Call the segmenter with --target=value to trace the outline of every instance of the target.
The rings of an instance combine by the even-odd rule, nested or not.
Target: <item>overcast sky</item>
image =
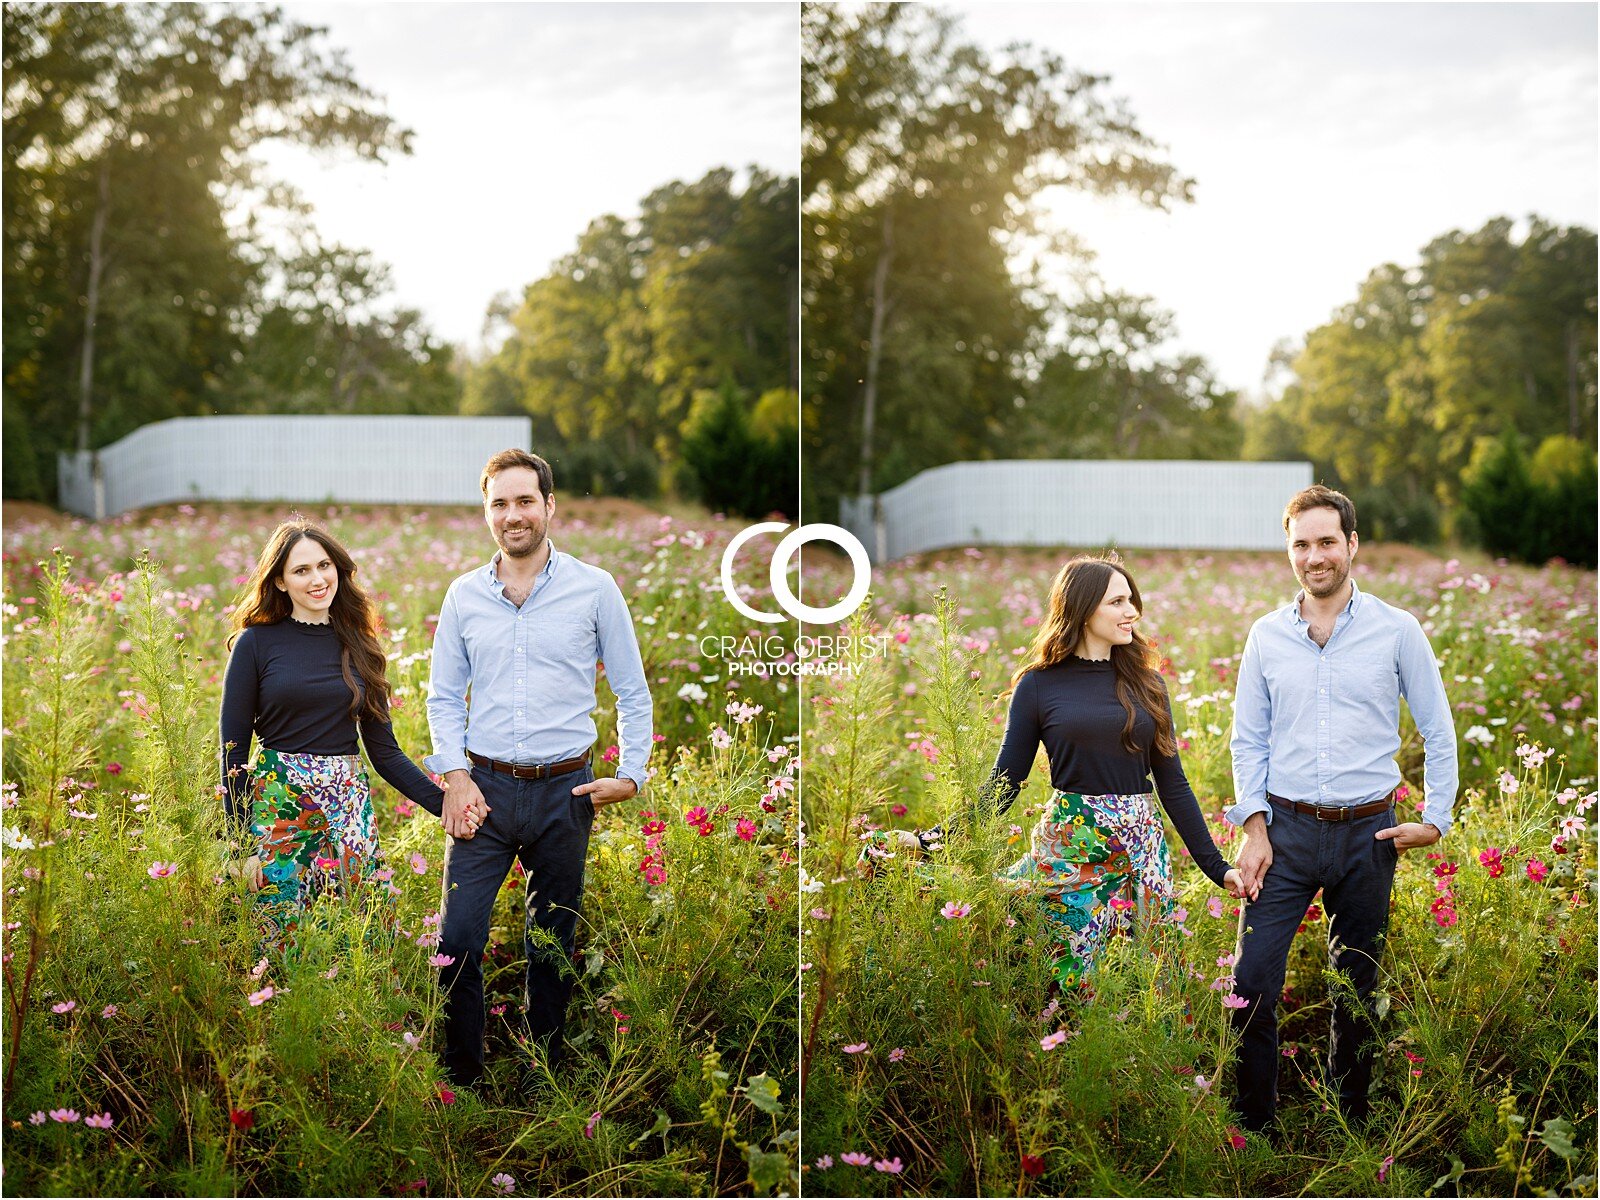
[[[698,178],[713,167],[755,165],[794,175],[798,161],[798,6],[789,4],[383,4],[286,3],[291,17],[330,29],[329,43],[346,49],[357,79],[384,98],[386,112],[416,132],[414,154],[385,167],[276,147],[266,157],[276,175],[296,185],[315,206],[315,223],[324,238],[368,249],[392,267],[400,301],[423,311],[436,334],[469,345],[477,342],[489,301],[499,291],[519,292],[569,251],[590,220],[607,213],[633,214],[644,195],[670,180]]]
[[[1165,144],[1173,164],[1197,181],[1195,203],[1167,216],[1127,203],[1068,196],[1053,210],[1099,254],[1099,273],[1115,288],[1150,295],[1176,315],[1181,344],[1209,358],[1227,385],[1256,389],[1275,340],[1301,336],[1350,299],[1367,272],[1384,261],[1415,262],[1421,245],[1452,228],[1476,228],[1491,216],[1536,213],[1563,223],[1597,223],[1597,24],[1593,4],[1350,4],[984,4],[965,7],[967,33],[987,47],[1024,39],[1057,51],[1073,66],[1110,77],[1146,133]]]

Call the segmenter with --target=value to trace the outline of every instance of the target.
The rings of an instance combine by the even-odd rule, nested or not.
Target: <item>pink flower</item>
[[[123,765],[114,761],[107,764],[105,768],[108,774],[115,776],[121,774],[123,770]]]
[[[110,1004],[103,1009],[100,1015],[103,1019],[109,1019],[115,1017],[119,1011],[118,1006],[114,1004]]]
[[[438,968],[443,968],[452,964],[456,961],[454,956],[439,953],[430,957],[428,961],[431,966]]]
[[[889,1061],[897,1063],[903,1060],[905,1056],[905,1052],[903,1048],[897,1047],[890,1051],[888,1057]]]
[[[259,979],[267,972],[270,963],[266,957],[262,957],[250,971],[250,976],[254,979]]]
[[[52,1005],[52,1012],[58,1014],[66,1014],[72,1012],[76,1007],[76,1002],[72,1000],[68,1000]]]
[[[113,1126],[113,1119],[107,1111],[95,1116],[88,1116],[84,1121],[85,1125],[91,1128],[110,1130]]]
[[[826,1154],[815,1160],[815,1167],[819,1170],[829,1170],[834,1164],[834,1160],[831,1155]]]
[[[272,985],[268,984],[260,990],[249,995],[248,1002],[251,1006],[259,1007],[279,993]]]
[[[1220,898],[1214,896],[1207,899],[1207,910],[1210,916],[1214,918],[1221,918],[1223,915],[1223,904]]]
[[[897,817],[902,817],[906,815],[908,811],[907,805],[897,803],[891,806],[891,814]]]
[[[48,1119],[44,1111],[40,1110],[32,1113],[28,1119],[30,1124],[35,1125],[42,1125]]]
[[[955,901],[947,901],[940,911],[940,915],[947,920],[960,919],[969,915],[971,911],[971,905],[964,903],[959,903]]]
[[[903,1169],[903,1164],[901,1158],[897,1156],[889,1160],[879,1160],[874,1163],[875,1170],[882,1173],[899,1174]]]
[[[865,1042],[860,1043],[845,1045],[842,1049],[845,1054],[853,1055],[865,1052],[869,1049],[869,1043]]]
[[[1548,876],[1548,867],[1540,860],[1536,858],[1529,860],[1524,869],[1529,880],[1536,883],[1541,882]]]
[[[49,1115],[50,1119],[58,1123],[77,1123],[80,1119],[80,1114],[74,1110],[64,1108],[60,1109],[50,1110]]]
[[[1394,1162],[1394,1155],[1388,1155],[1382,1161],[1379,1166],[1377,1173],[1377,1181],[1381,1183],[1385,1181],[1390,1168]]]
[[[428,870],[429,864],[427,858],[418,852],[413,852],[409,858],[409,864],[414,873],[420,875],[424,874]]]
[[[697,826],[707,821],[709,815],[703,806],[696,806],[684,813],[684,822],[690,826]]]
[[[515,1191],[515,1179],[507,1173],[502,1172],[495,1175],[490,1182],[499,1194],[508,1195]]]
[[[1232,1009],[1242,1009],[1248,1006],[1249,1002],[1244,998],[1233,993],[1231,993],[1222,997],[1222,1003],[1225,1008]]]
[[[595,1130],[602,1117],[601,1112],[597,1111],[591,1114],[584,1128],[584,1135],[586,1139],[593,1139]]]
[[[866,1166],[871,1164],[873,1160],[870,1154],[855,1152],[846,1152],[841,1154],[840,1160],[848,1165],[857,1166]]]
[[[643,870],[644,877],[647,883],[652,886],[659,886],[665,883],[667,878],[665,868],[659,865],[653,865]]]
[[[1492,878],[1500,877],[1504,872],[1504,865],[1501,852],[1497,847],[1491,847],[1478,854],[1478,861],[1485,867]]]
[[[748,842],[754,840],[757,832],[757,827],[753,821],[741,816],[736,823],[736,832],[739,839]]]
[[[1109,902],[1110,906],[1114,911],[1123,912],[1133,910],[1136,906],[1135,902],[1121,897],[1112,897]]]
[[[1048,1051],[1055,1049],[1067,1040],[1067,1033],[1063,1030],[1059,1030],[1046,1036],[1040,1040],[1041,1049]]]
[[[178,864],[174,862],[155,861],[147,869],[147,873],[151,879],[160,879],[170,877],[178,871]]]

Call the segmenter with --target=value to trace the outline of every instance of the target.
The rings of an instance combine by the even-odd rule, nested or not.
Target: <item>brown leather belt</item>
[[[541,765],[519,765],[495,760],[468,750],[467,757],[476,765],[525,780],[539,780],[564,775],[588,766],[591,759],[591,751],[572,759]]]
[[[1344,822],[1383,812],[1393,806],[1393,796],[1354,806],[1321,805],[1286,799],[1268,792],[1266,797],[1270,802],[1302,814],[1314,816],[1318,821],[1335,822]]]

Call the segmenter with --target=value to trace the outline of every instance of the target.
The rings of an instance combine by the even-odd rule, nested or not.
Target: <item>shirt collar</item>
[[[1299,626],[1305,626],[1309,624],[1301,614],[1301,605],[1306,593],[1301,588],[1287,607],[1287,613],[1292,624]],[[1340,614],[1340,619],[1346,615],[1353,617],[1358,610],[1362,599],[1362,593],[1354,578],[1350,578],[1351,596],[1347,604]]]
[[[498,549],[483,569],[483,576],[487,585],[491,590],[498,591],[503,590],[504,582],[498,575],[498,566],[502,558],[502,553]],[[549,558],[537,577],[535,583],[552,575],[559,558],[563,557],[551,541]]]

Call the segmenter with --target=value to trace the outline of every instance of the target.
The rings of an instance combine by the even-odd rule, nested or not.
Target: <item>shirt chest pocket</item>
[[[1343,700],[1363,702],[1394,696],[1397,686],[1397,670],[1392,656],[1385,652],[1369,652],[1344,658],[1336,668],[1336,685]]]
[[[558,611],[536,616],[528,631],[529,652],[536,662],[584,671],[592,670],[598,657],[598,638],[594,624],[579,614]]]

